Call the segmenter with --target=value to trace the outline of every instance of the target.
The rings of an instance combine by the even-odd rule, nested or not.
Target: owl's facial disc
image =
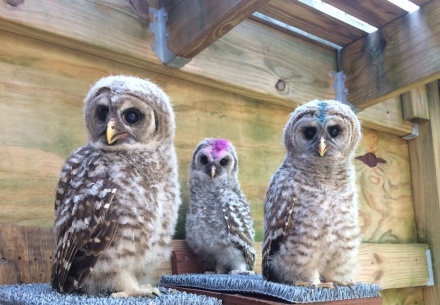
[[[213,179],[222,175],[223,173],[228,171],[232,164],[233,167],[233,161],[231,162],[232,157],[229,153],[225,152],[216,155],[212,153],[210,146],[206,148],[201,150],[197,157],[198,168],[199,166],[205,174],[209,176]]]

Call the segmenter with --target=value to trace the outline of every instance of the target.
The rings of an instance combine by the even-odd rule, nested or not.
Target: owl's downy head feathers
[[[168,97],[161,88],[152,82],[135,77],[118,75],[105,77],[99,80],[91,89],[84,100],[84,114],[90,143],[99,147],[116,148],[128,145],[143,145],[148,143],[149,147],[154,147],[155,143],[168,143],[173,140],[175,127],[173,110]]]
[[[326,100],[324,101],[314,100],[297,108],[291,115],[289,120],[284,129],[284,143],[289,155],[293,157],[319,158],[351,158],[361,138],[361,127],[358,119],[350,107],[334,100]]]
[[[238,158],[234,146],[228,140],[220,138],[206,138],[198,144],[193,154],[191,165],[191,173],[202,173],[211,179],[219,179],[232,176],[237,180],[238,170]]]

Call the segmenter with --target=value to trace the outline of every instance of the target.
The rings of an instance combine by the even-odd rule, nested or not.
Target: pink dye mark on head
[[[225,139],[221,139],[221,138],[219,139],[215,139],[211,140],[212,154],[214,158],[214,159],[218,159],[221,153],[225,151],[229,146],[229,141]]]

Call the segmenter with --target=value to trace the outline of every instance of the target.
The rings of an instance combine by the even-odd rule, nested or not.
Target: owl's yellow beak
[[[213,164],[211,168],[211,178],[213,179],[215,175],[216,171],[216,166]]]
[[[116,127],[116,123],[114,118],[110,118],[110,119],[107,125],[106,136],[106,137],[108,144],[111,144],[117,140],[123,138],[127,136],[127,133],[123,132],[124,133],[117,133]]]
[[[328,148],[325,142],[325,139],[322,137],[321,137],[318,150],[321,157],[323,157],[326,152]]]

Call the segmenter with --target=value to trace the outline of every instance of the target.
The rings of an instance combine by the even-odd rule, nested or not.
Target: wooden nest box
[[[360,223],[363,241],[359,255],[360,269],[357,280],[381,284],[383,288],[382,304],[440,304],[440,102],[439,89],[440,69],[440,1],[411,0],[421,8],[410,13],[389,2],[380,0],[322,0],[228,0],[56,1],[4,0],[0,8],[0,284],[45,282],[49,280],[54,241],[52,234],[55,187],[63,160],[86,141],[82,112],[84,96],[94,82],[106,75],[126,74],[150,79],[159,84],[171,98],[176,114],[176,144],[183,201],[174,246],[175,250],[187,250],[184,239],[184,218],[188,204],[188,169],[194,146],[205,137],[225,137],[233,142],[240,158],[240,183],[251,205],[256,230],[257,248],[262,240],[263,200],[269,179],[284,158],[284,148],[280,145],[283,127],[294,107],[314,99],[337,99],[352,106],[363,124],[363,139],[355,158],[360,202]],[[377,28],[371,31],[355,22],[344,12]],[[157,271],[156,278],[171,271],[171,261]],[[332,5],[343,12],[328,14],[327,5]],[[262,264],[256,264],[258,273]]]

